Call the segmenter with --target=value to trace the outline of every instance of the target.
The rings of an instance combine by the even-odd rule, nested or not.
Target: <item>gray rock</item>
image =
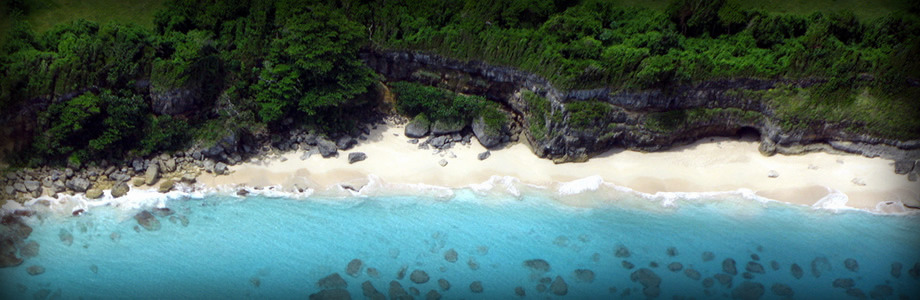
[[[346,274],[347,274],[353,277],[357,277],[360,273],[363,266],[363,262],[359,259],[353,259],[353,260],[349,262],[346,268]]]
[[[445,291],[449,290],[451,286],[449,282],[449,281],[446,280],[442,278],[443,279],[438,279],[438,284],[439,288],[443,291]]]
[[[414,270],[410,275],[410,277],[409,277],[411,281],[417,284],[421,284],[425,283],[429,281],[429,276],[425,271],[421,270]]]
[[[801,279],[804,274],[804,272],[802,268],[798,265],[794,263],[793,265],[792,263],[790,270],[793,277],[797,279]]]
[[[621,263],[622,267],[628,270],[632,269],[636,266],[634,264],[628,261],[624,260]]]
[[[411,144],[416,144],[420,141],[416,138],[412,139],[409,139],[407,142]]]
[[[317,281],[317,286],[322,289],[343,289],[347,288],[347,282],[337,273],[333,273]]]
[[[167,172],[174,172],[176,169],[176,161],[174,158],[170,158],[165,160],[161,160],[162,166],[166,173]]]
[[[222,175],[226,173],[228,169],[228,167],[225,163],[221,162],[217,162],[214,166],[214,168],[213,172],[218,175]]]
[[[619,258],[626,258],[631,256],[630,251],[624,246],[618,246],[615,252],[615,256]]]
[[[439,165],[443,167],[447,165],[448,163],[446,159],[441,159],[438,163]]]
[[[714,260],[715,256],[714,253],[708,251],[704,251],[706,252],[703,252],[701,257],[704,262],[706,262]]]
[[[732,299],[753,300],[759,299],[764,295],[765,289],[763,285],[755,282],[745,281],[740,284],[732,291]]]
[[[14,186],[9,185],[5,185],[7,186],[4,186],[4,192],[8,195],[16,195],[14,194],[18,191],[17,190]],[[24,189],[24,186],[23,187]]]
[[[133,160],[131,164],[133,169],[135,173],[139,173],[144,171],[146,168],[146,166],[143,160],[139,158]],[[65,172],[66,174],[66,169]]]
[[[337,156],[338,150],[335,143],[324,138],[318,138],[317,141],[317,147],[319,151],[323,158],[327,158]]]
[[[429,133],[431,123],[422,115],[415,117],[412,121],[407,124],[405,128],[405,136],[412,138],[421,138],[425,136]]]
[[[366,299],[375,300],[386,300],[386,296],[378,291],[369,280],[362,283],[362,292]]]
[[[913,170],[915,165],[914,161],[906,160],[899,160],[895,162],[895,173],[903,175],[903,174],[907,174]]]
[[[890,273],[892,277],[896,278],[900,278],[903,265],[901,263],[897,262],[896,262],[891,265],[891,269]]]
[[[365,160],[367,157],[366,153],[360,152],[354,152],[348,154],[348,158],[349,164],[353,164],[353,163]]]
[[[811,269],[812,275],[816,278],[820,277],[824,271],[831,271],[831,265],[826,257],[816,257],[811,263]]]
[[[855,282],[853,279],[849,278],[838,278],[833,281],[832,286],[835,288],[849,289],[855,286]]]
[[[408,300],[412,298],[403,288],[399,282],[395,281],[391,281],[389,287],[388,295],[390,300],[398,299],[402,300],[404,299]]]
[[[27,180],[24,182],[25,188],[25,189],[31,192],[38,190],[41,188],[41,182],[32,180]]]
[[[479,153],[477,157],[478,157],[479,160],[484,160],[490,157],[491,153],[490,151],[484,151],[486,152]]]
[[[492,129],[488,128],[484,121],[483,117],[478,117],[472,124],[472,130],[474,134],[477,138],[482,146],[488,149],[492,148],[496,146],[500,145],[503,139],[504,128]]]
[[[470,288],[471,292],[476,293],[482,293],[484,289],[481,281],[475,281],[470,284]]]
[[[350,300],[351,297],[348,291],[344,289],[326,289],[328,290],[323,290],[317,293],[311,294],[309,297],[310,300]]]
[[[668,265],[668,269],[673,272],[678,272],[682,270],[683,269],[683,265],[681,263],[677,262],[673,262]]]
[[[148,210],[144,210],[135,215],[134,218],[140,226],[144,228],[149,231],[156,231],[160,229],[161,225],[158,219],[152,214]]]
[[[858,272],[859,268],[859,264],[856,260],[851,258],[847,258],[844,262],[845,268],[850,271],[853,272]]]
[[[343,136],[336,140],[336,147],[340,150],[348,150],[355,146],[358,142],[353,138],[349,136]]]
[[[425,297],[426,300],[439,300],[441,299],[441,295],[436,291],[434,290],[429,290]]]
[[[45,268],[41,266],[37,265],[34,265],[27,268],[26,269],[27,273],[32,276],[36,276],[44,273],[45,272]]]
[[[635,282],[639,282],[643,287],[643,293],[648,297],[655,298],[660,295],[660,288],[661,278],[656,275],[652,270],[645,268],[641,268],[630,275],[631,281]]]
[[[551,268],[549,263],[546,261],[542,259],[529,259],[531,260],[526,260],[523,265],[528,268],[535,272],[541,273],[548,272]]]
[[[91,185],[90,181],[84,178],[81,177],[77,177],[66,181],[65,186],[70,189],[76,192],[85,192]]]
[[[160,184],[158,188],[158,192],[162,193],[166,193],[170,191],[174,188],[174,184],[176,184],[171,180],[166,180]]]
[[[437,136],[429,138],[425,143],[433,147],[438,148],[444,148],[445,144],[449,144],[449,137],[444,135],[440,136]]]
[[[586,269],[576,269],[574,272],[574,276],[577,280],[581,282],[592,283],[595,279],[595,274],[592,270]]]
[[[761,264],[754,262],[749,262],[746,266],[746,270],[751,273],[763,274],[765,273],[765,269],[764,268]]]
[[[790,298],[794,296],[794,292],[790,286],[780,283],[776,283],[771,287],[771,291],[776,295],[782,297]]]
[[[431,123],[430,131],[432,135],[440,135],[449,134],[461,131],[467,126],[467,122],[463,121],[455,121],[437,120]]]
[[[86,198],[91,199],[97,199],[103,196],[103,191],[98,189],[88,189],[85,194]]]
[[[145,183],[146,185],[151,186],[155,184],[159,178],[159,168],[157,164],[151,164],[147,169],[145,173]]]
[[[445,260],[452,263],[456,262],[458,259],[458,253],[452,248],[448,250],[447,250],[444,255]]]
[[[684,270],[684,274],[689,278],[693,280],[699,280],[701,277],[701,273],[693,269],[689,268],[688,268]]]
[[[767,176],[770,178],[775,178],[779,177],[779,176],[778,172],[774,170],[770,170]]]
[[[736,263],[732,258],[728,258],[724,260],[723,259],[722,268],[723,272],[730,275],[737,275]]]

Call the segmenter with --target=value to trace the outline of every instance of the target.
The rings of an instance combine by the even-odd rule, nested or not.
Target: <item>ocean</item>
[[[257,192],[242,197],[229,192],[152,194],[132,191],[133,200],[82,201],[87,213],[76,217],[61,212],[75,207],[55,204],[25,221],[35,229],[28,240],[40,245],[38,254],[17,267],[0,269],[0,299],[190,299],[287,298],[334,299],[348,295],[353,299],[408,296],[419,299],[510,299],[514,298],[637,299],[739,298],[744,299],[838,299],[855,298],[920,299],[920,215],[880,215],[856,210],[816,208],[755,199],[744,193],[680,194],[641,196],[617,190],[560,188],[556,190],[530,187],[507,192],[470,188],[421,193],[338,196]],[[141,210],[149,210],[161,225],[154,232],[139,226],[133,216]],[[30,276],[28,268],[39,265],[45,272]]]

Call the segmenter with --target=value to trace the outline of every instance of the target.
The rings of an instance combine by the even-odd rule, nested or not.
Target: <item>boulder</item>
[[[521,297],[525,297],[526,295],[526,293],[523,287],[519,286],[517,287],[515,287],[514,291],[517,296]]]
[[[353,138],[349,136],[343,136],[336,140],[336,147],[340,150],[348,150],[350,149],[357,144],[357,141]]]
[[[97,199],[103,196],[103,191],[98,189],[88,189],[85,194],[86,198],[91,199]]]
[[[726,274],[733,275],[733,276],[738,274],[737,273],[736,263],[732,258],[728,258],[722,261],[722,269]]]
[[[366,281],[362,283],[362,292],[366,299],[373,300],[386,300],[386,296],[379,292],[373,285],[370,281]]]
[[[798,265],[796,264],[792,264],[790,270],[790,271],[794,278],[799,279],[801,279],[804,274],[804,272],[802,268]]]
[[[471,292],[476,293],[482,293],[484,289],[481,281],[474,281],[470,284],[470,288]]]
[[[643,293],[648,297],[655,298],[660,295],[660,288],[661,278],[651,270],[646,268],[641,268],[630,275],[631,281],[635,282],[639,282],[643,287]]]
[[[574,275],[577,280],[581,282],[591,283],[593,282],[595,278],[595,274],[592,270],[586,269],[577,269],[574,271]]]
[[[310,300],[350,300],[351,297],[348,291],[344,289],[326,289],[328,290],[323,290],[317,293],[311,294],[309,297]]]
[[[112,187],[111,192],[112,197],[116,198],[121,197],[126,195],[130,189],[128,185],[124,182],[119,182]]]
[[[847,258],[844,262],[845,268],[850,271],[853,272],[858,272],[859,268],[859,264],[856,260],[851,258]]]
[[[438,163],[440,166],[445,167],[448,163],[446,159],[441,159]]]
[[[430,128],[430,123],[427,118],[423,115],[417,115],[414,119],[407,124],[405,128],[405,136],[412,138],[420,138],[428,135]]]
[[[165,172],[174,172],[176,169],[176,160],[173,158],[169,158],[165,160],[161,160],[162,167]]]
[[[41,187],[41,182],[33,180],[25,180],[24,183],[25,189],[29,191],[29,192],[33,192],[40,189]]]
[[[398,280],[402,280],[405,276],[408,267],[405,265],[404,265],[398,270],[397,274],[397,278]]]
[[[910,173],[914,168],[915,163],[913,162],[915,161],[905,160],[899,160],[895,162],[895,173],[897,174],[901,174],[901,175]]]
[[[678,272],[682,270],[683,269],[683,265],[681,263],[677,262],[673,262],[668,265],[668,269],[673,272]]]
[[[561,276],[556,276],[556,277],[553,281],[549,287],[550,290],[553,294],[561,296],[566,295],[568,291],[568,286],[567,284]]]
[[[760,264],[752,261],[747,263],[745,270],[751,273],[763,274],[766,272],[765,271],[764,267]]]
[[[146,185],[151,186],[155,184],[159,178],[159,168],[157,164],[151,164],[147,169],[144,176]]]
[[[378,269],[370,267],[372,268],[366,268],[366,274],[371,277],[374,278],[378,278],[380,277],[380,273]]]
[[[429,138],[425,143],[429,145],[436,148],[444,148],[446,144],[447,144],[451,141],[450,140],[449,136],[444,135],[440,136],[437,136]]]
[[[217,162],[214,166],[213,172],[218,175],[222,175],[227,173],[228,169],[228,165],[222,162]]]
[[[417,284],[421,284],[425,283],[429,281],[429,276],[425,271],[421,270],[414,270],[410,275],[410,280],[415,283]]]
[[[322,289],[343,289],[347,288],[347,283],[337,272],[327,276],[317,281],[317,286]]]
[[[669,247],[666,249],[666,253],[669,257],[673,257],[678,255],[678,251],[676,247]]]
[[[702,253],[701,257],[704,262],[712,261],[715,257],[714,253],[707,251],[706,251]]]
[[[892,277],[896,278],[900,278],[903,265],[901,263],[897,262],[896,262],[892,264],[891,267],[890,273]]]
[[[181,178],[181,182],[187,184],[192,184],[196,183],[197,179],[195,175],[193,174],[184,174]]]
[[[431,124],[430,130],[432,135],[440,135],[449,134],[462,131],[467,125],[467,122],[463,121],[437,120]]]
[[[745,281],[740,284],[733,290],[731,294],[733,299],[752,300],[760,299],[764,295],[765,289],[763,285],[755,282]]]
[[[149,231],[156,231],[160,229],[161,225],[158,219],[152,214],[148,210],[144,210],[135,215],[134,218],[140,226],[144,228]]]
[[[624,260],[621,263],[622,267],[628,270],[632,269],[636,266],[634,264],[628,261]]]
[[[452,263],[456,262],[458,259],[458,254],[453,248],[448,250],[447,250],[444,255],[445,260]]]
[[[480,160],[484,160],[490,157],[491,153],[490,151],[484,151],[486,152],[479,153],[477,157],[479,161]]]
[[[835,279],[832,283],[832,286],[835,288],[849,289],[855,286],[855,282],[853,279],[849,278],[837,278],[839,279]]]
[[[144,178],[135,178],[132,183],[134,185],[132,186],[138,187],[143,186],[145,181],[144,182]]]
[[[774,170],[770,170],[767,176],[770,178],[777,178],[779,177],[779,173],[778,172]]]
[[[59,232],[59,238],[62,243],[67,246],[68,246],[72,245],[74,238],[72,234],[67,230],[62,228]]]
[[[324,138],[318,138],[317,141],[317,147],[319,151],[323,158],[327,158],[338,155],[338,152],[335,143]]]
[[[438,284],[439,288],[443,291],[445,291],[449,290],[451,286],[449,282],[449,281],[446,280],[442,278],[443,279],[438,279]]]
[[[365,160],[367,157],[366,153],[360,152],[354,152],[348,154],[348,158],[349,164],[351,164]]]
[[[440,300],[441,298],[441,294],[434,290],[429,290],[429,292],[425,295],[425,299],[428,300]]]
[[[890,296],[892,296],[894,291],[892,287],[887,285],[876,285],[873,289],[869,294],[871,299],[886,299]]]
[[[36,276],[44,273],[45,272],[45,268],[41,266],[35,265],[28,267],[26,270],[28,274],[32,276]]]
[[[412,298],[405,290],[398,281],[391,281],[389,287],[388,295],[390,300],[397,300],[397,299],[401,300],[405,299],[407,300]]]
[[[174,188],[174,182],[171,180],[166,180],[160,184],[158,188],[158,192],[162,193],[166,193],[170,191]]]
[[[349,262],[346,268],[346,274],[347,274],[353,277],[358,277],[363,266],[363,262],[359,259],[353,259],[353,260]]]
[[[77,177],[66,181],[65,186],[70,189],[76,192],[85,192],[91,185],[90,181],[86,179],[81,177]]]
[[[478,270],[480,267],[479,263],[473,258],[472,257],[468,260],[467,264],[470,269],[476,271],[474,270]]]
[[[811,263],[811,270],[812,274],[815,278],[819,278],[825,271],[831,271],[831,265],[829,261],[826,257],[816,257]]]
[[[524,266],[532,270],[532,271],[542,273],[547,272],[551,269],[550,264],[546,261],[542,259],[532,259],[524,261]]]
[[[688,268],[684,270],[684,274],[689,278],[693,280],[699,280],[701,277],[701,273],[693,269],[689,268]]]
[[[713,279],[714,277],[719,283],[725,287],[730,288],[732,285],[732,276],[727,274],[721,273],[713,275]]]
[[[625,258],[630,257],[630,251],[624,246],[618,246],[615,252],[615,256],[619,258]]]
[[[472,126],[472,130],[474,134],[477,138],[482,146],[488,149],[490,149],[501,144],[503,139],[504,128],[500,128],[496,129],[488,127],[482,116],[473,121]]]

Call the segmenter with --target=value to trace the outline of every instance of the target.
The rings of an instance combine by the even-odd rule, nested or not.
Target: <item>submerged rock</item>
[[[643,293],[648,297],[654,298],[660,296],[660,288],[661,278],[651,270],[646,268],[642,268],[630,274],[630,279],[634,282],[639,282],[643,287]]]
[[[823,271],[831,271],[831,265],[826,257],[816,257],[811,263],[811,271],[813,276],[817,278],[821,276]]]
[[[526,293],[523,287],[519,286],[518,286],[514,288],[515,295],[516,295],[520,297],[525,297],[526,295]]]
[[[622,267],[628,270],[632,269],[635,267],[633,263],[629,262],[630,261],[623,260],[621,263]]]
[[[546,272],[550,270],[550,264],[546,261],[542,259],[530,259],[532,260],[527,260],[524,262],[524,266],[531,269],[532,271],[539,272]]]
[[[618,246],[615,252],[615,256],[621,258],[626,258],[631,256],[630,251],[624,246]]]
[[[715,281],[713,278],[709,277],[707,278],[705,278],[702,282],[702,286],[703,284],[704,288],[708,288],[712,287],[715,283]]]
[[[717,274],[712,277],[717,280],[720,284],[724,286],[724,287],[731,288],[732,284],[732,276],[727,274],[721,273]]]
[[[797,279],[801,279],[803,277],[804,273],[803,269],[798,265],[794,263],[791,266],[790,270],[793,277]]]
[[[915,279],[920,279],[920,263],[915,263],[915,265],[908,271],[909,275]]]
[[[353,277],[358,277],[360,273],[363,266],[363,262],[359,259],[353,259],[353,260],[349,262],[346,268],[346,274],[347,274]]]
[[[582,282],[591,283],[593,282],[595,278],[595,274],[592,270],[586,269],[576,269],[574,272],[574,276],[578,281]]]
[[[688,268],[684,270],[684,274],[689,278],[693,280],[698,280],[701,278],[701,274],[697,271],[693,269],[689,268]]]
[[[896,262],[891,265],[891,269],[890,273],[892,277],[896,278],[900,278],[901,274],[902,264],[898,262]]]
[[[74,238],[72,234],[67,230],[62,228],[59,232],[59,237],[62,243],[68,246],[72,245]]]
[[[402,280],[405,276],[408,267],[405,265],[404,265],[398,270],[397,274],[397,278],[398,280]]]
[[[867,298],[865,294],[861,289],[855,288],[851,288],[846,290],[846,294],[849,296],[859,299],[865,299]]]
[[[787,285],[780,283],[776,283],[771,287],[771,291],[776,295],[782,297],[786,297],[791,298],[794,294],[794,290],[793,292],[792,288]]]
[[[476,262],[474,258],[470,258],[467,263],[468,267],[472,270],[477,270],[481,267],[480,266],[478,262]]]
[[[835,279],[832,284],[833,287],[837,288],[848,289],[856,285],[853,279],[849,278],[838,278],[840,279]]]
[[[776,271],[780,269],[780,264],[776,261],[771,261],[770,264],[773,271]]]
[[[450,289],[451,286],[448,280],[441,278],[443,279],[438,279],[438,285],[442,291],[446,291]]]
[[[845,268],[850,271],[853,272],[858,272],[859,268],[859,264],[856,260],[851,258],[847,258],[844,262]]]
[[[549,288],[552,293],[556,295],[562,296],[567,294],[568,290],[568,286],[567,284],[561,276],[556,276],[556,277],[551,284]]]
[[[25,258],[29,258],[38,256],[40,251],[40,245],[35,241],[28,241],[20,250],[20,255]]]
[[[330,289],[326,290],[323,290],[317,293],[309,295],[309,300],[350,300],[351,297],[348,291],[343,289]]]
[[[37,265],[33,265],[27,268],[26,269],[27,273],[32,276],[36,276],[44,273],[45,272],[45,268],[41,266]]]
[[[165,217],[170,216],[174,214],[173,210],[167,207],[159,208],[159,207],[153,209],[152,214],[158,217]]]
[[[360,152],[354,152],[348,154],[348,158],[349,164],[351,164],[365,160],[367,157],[366,153]]]
[[[444,255],[445,260],[449,262],[454,263],[457,261],[458,257],[458,253],[452,248],[448,250],[447,250]]]
[[[673,262],[668,265],[668,269],[673,272],[678,272],[682,270],[683,269],[683,265],[681,263],[677,262]]]
[[[733,290],[731,294],[733,299],[738,299],[747,300],[749,299],[754,300],[759,299],[764,295],[765,289],[763,285],[759,283],[747,281],[745,281],[740,284]]]
[[[367,268],[366,271],[367,275],[373,278],[379,278],[380,276],[379,270],[375,268]]]
[[[678,249],[677,251],[676,247],[669,247],[666,252],[668,256],[673,257],[678,255]]]
[[[411,295],[415,295],[416,296],[420,295],[420,291],[417,288],[413,287],[409,287],[409,291]]]
[[[440,300],[441,298],[441,294],[434,290],[430,290],[428,291],[430,292],[426,293],[425,298],[427,300]]]
[[[706,262],[714,260],[715,256],[713,252],[706,251],[702,253],[701,257],[704,262]]]
[[[327,276],[321,279],[317,282],[317,286],[322,289],[343,289],[347,288],[347,283],[337,272]]]
[[[261,284],[261,280],[257,277],[253,276],[254,277],[251,277],[249,281],[253,286],[259,288]]]
[[[375,300],[386,300],[386,296],[378,291],[369,280],[362,283],[362,292],[366,299]]]
[[[483,291],[483,285],[481,281],[474,281],[469,285],[471,292],[476,293],[482,293]]]
[[[99,273],[98,272],[98,266],[94,264],[93,265],[89,265],[91,266],[89,267],[91,272],[95,274]]]
[[[748,262],[745,269],[749,272],[752,273],[762,274],[766,273],[764,268],[761,264],[754,262]]]
[[[425,271],[421,270],[414,270],[410,275],[410,280],[415,283],[417,284],[421,284],[425,283],[429,281],[429,276]]]
[[[887,285],[876,285],[873,289],[869,294],[871,299],[885,299],[888,297],[893,295],[893,288]]]
[[[134,216],[134,218],[140,226],[144,228],[149,231],[156,231],[160,229],[161,225],[158,219],[152,214],[148,210],[144,210]]]
[[[412,298],[401,285],[398,281],[391,281],[389,285],[388,295],[390,300],[397,299],[412,299]]]
[[[725,273],[733,276],[738,274],[737,273],[736,262],[731,258],[727,258],[723,261],[722,265],[722,269]]]

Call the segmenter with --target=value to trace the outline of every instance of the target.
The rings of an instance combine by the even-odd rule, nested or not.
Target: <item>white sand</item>
[[[383,126],[371,133],[370,138],[349,151],[341,151],[338,158],[323,159],[318,153],[301,161],[302,151],[286,153],[284,162],[278,159],[255,163],[251,162],[230,167],[233,173],[225,176],[201,175],[198,181],[210,186],[247,185],[260,186],[301,184],[322,190],[343,182],[360,182],[372,174],[389,184],[413,184],[420,183],[448,187],[463,187],[484,182],[494,175],[515,177],[524,183],[546,186],[592,176],[599,176],[606,182],[631,188],[643,193],[735,191],[739,189],[749,189],[764,197],[797,204],[814,205],[832,190],[844,193],[850,198],[845,206],[873,211],[892,212],[903,208],[900,203],[920,207],[920,183],[907,181],[906,176],[893,173],[893,161],[860,156],[817,153],[795,156],[761,156],[757,142],[715,138],[663,152],[648,153],[614,150],[582,163],[555,164],[550,160],[538,158],[525,144],[516,144],[504,149],[492,151],[490,158],[480,162],[476,155],[486,150],[474,138],[471,146],[457,144],[442,155],[433,150],[420,150],[403,135],[403,126]],[[367,153],[367,160],[348,165],[347,154],[356,151]],[[779,174],[779,178],[767,178],[771,169]],[[437,162],[445,158],[449,164],[442,168]],[[854,184],[854,178],[865,185]],[[896,202],[890,206],[884,202]]]

